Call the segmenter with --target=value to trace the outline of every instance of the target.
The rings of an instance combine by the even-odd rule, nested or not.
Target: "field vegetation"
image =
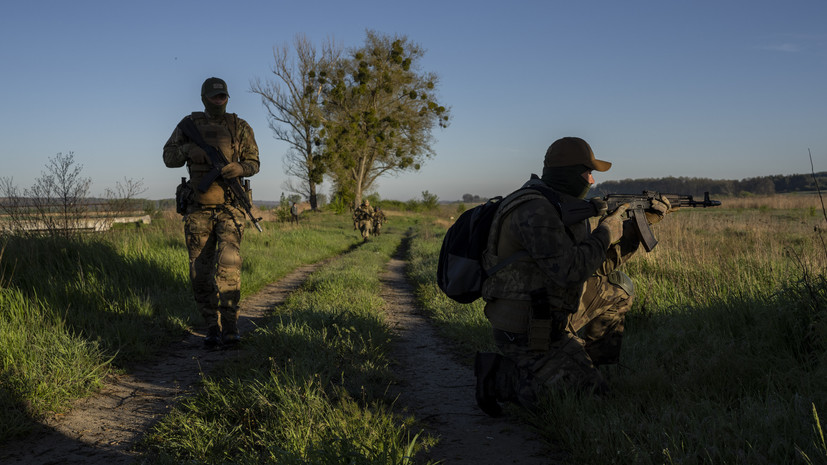
[[[157,217],[150,226],[121,228],[102,235],[76,235],[70,238],[28,235],[0,237],[0,411],[0,441],[26,433],[35,419],[47,413],[64,411],[72,400],[93,393],[108,373],[128,369],[130,365],[147,359],[159,346],[181,337],[187,329],[201,323],[191,296],[181,220]],[[248,229],[243,244],[245,258],[242,281],[242,295],[248,295],[283,276],[298,266],[342,253],[357,242],[340,216],[314,217],[299,228],[270,222],[262,234]]]
[[[738,200],[724,199],[724,207],[712,209],[686,209],[673,213],[653,229],[660,244],[648,255],[641,250],[624,268],[636,284],[636,300],[628,318],[620,366],[604,368],[613,390],[607,397],[598,398],[558,391],[547,396],[540,410],[524,416],[552,443],[570,452],[572,463],[721,464],[827,463],[827,446],[819,413],[827,411],[827,250],[822,232],[825,222],[818,196],[773,196]],[[492,350],[490,329],[482,313],[483,302],[460,306],[444,297],[436,286],[433,274],[441,241],[441,228],[420,229],[411,249],[410,278],[416,282],[420,301],[448,337],[458,340],[470,365],[474,350]]]
[[[569,392],[548,393],[538,411],[508,410],[536,427],[552,447],[568,451],[571,463],[700,464],[827,463],[822,417],[827,409],[827,250],[822,233],[826,221],[817,196],[775,196],[723,200],[722,208],[675,211],[653,229],[660,244],[650,253],[641,252],[624,268],[636,284],[636,301],[629,315],[620,366],[604,368],[612,390],[606,397],[596,398]],[[444,231],[462,207],[447,204],[425,212],[390,214],[384,234],[363,244],[347,215],[309,214],[301,227],[265,222],[265,233],[246,232],[244,243],[243,295],[249,295],[300,265],[339,256],[310,277],[265,324],[244,340],[244,356],[204,377],[199,391],[182,402],[148,434],[141,446],[159,463],[412,463],[435,439],[421,432],[415,419],[399,415],[384,390],[393,380],[388,345],[393,341],[384,320],[378,277],[386,261],[406,243],[408,272],[423,310],[456,346],[456,353],[470,365],[475,351],[494,349],[481,302],[461,306],[443,296],[434,283],[437,258]],[[104,235],[66,240],[6,237],[0,248],[0,442],[22,435],[42,415],[67,409],[73,399],[94,393],[106,375],[150,358],[154,349],[200,323],[190,296],[180,220],[160,219],[145,227],[116,229]]]

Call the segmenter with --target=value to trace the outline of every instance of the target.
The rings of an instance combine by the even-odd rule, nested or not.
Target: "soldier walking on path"
[[[373,221],[372,219],[373,225],[372,231],[375,236],[380,235],[381,231],[382,224],[387,221],[386,217],[384,213],[381,209],[381,207],[377,206],[374,211],[373,216]]]
[[[371,230],[373,227],[373,210],[368,199],[364,199],[359,207],[354,212],[353,217],[355,225],[360,232],[363,240],[367,241],[370,236]]]
[[[163,159],[166,167],[175,168],[186,165],[190,178],[179,187],[176,197],[179,212],[184,216],[184,231],[189,257],[189,272],[196,305],[207,326],[205,346],[210,348],[225,344],[234,344],[240,341],[237,325],[239,303],[241,296],[241,263],[240,247],[245,225],[245,216],[227,183],[257,174],[260,166],[258,149],[253,131],[249,124],[235,114],[226,112],[229,95],[226,83],[221,79],[212,77],[205,80],[201,89],[201,98],[205,111],[191,113],[180,122],[164,146]],[[207,145],[220,149],[229,162],[216,173],[217,168],[203,147],[187,136],[181,126],[189,117]]]

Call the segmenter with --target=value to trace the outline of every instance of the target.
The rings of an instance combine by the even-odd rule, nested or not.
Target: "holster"
[[[187,181],[186,177],[182,177],[181,182],[176,189],[175,201],[176,205],[176,212],[181,215],[186,215],[188,211],[189,206],[192,205],[194,196],[194,191]]]
[[[530,350],[543,351],[548,350],[551,344],[556,341],[561,337],[567,323],[568,314],[560,309],[552,309],[548,296],[547,290],[544,287],[530,292],[531,300],[531,308],[529,316],[528,333],[528,342]]]

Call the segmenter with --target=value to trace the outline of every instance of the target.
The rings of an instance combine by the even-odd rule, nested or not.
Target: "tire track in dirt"
[[[204,373],[218,362],[244,356],[243,346],[236,350],[204,350],[202,340],[204,333],[202,328],[181,341],[163,349],[153,361],[136,367],[128,374],[111,376],[101,391],[93,396],[77,401],[69,413],[47,417],[36,431],[26,437],[0,446],[0,463],[5,465],[16,464],[48,465],[55,464],[113,465],[140,463],[143,454],[133,448],[148,429],[170,411],[178,399],[191,392]],[[240,306],[239,329],[242,334],[252,331],[273,308],[283,303],[287,295],[301,285],[310,273],[333,259],[329,259],[318,263],[300,267],[281,279],[242,301]]]
[[[397,337],[394,347],[393,356],[397,364],[394,368],[399,378],[398,384],[392,387],[392,394],[398,395],[396,406],[401,407],[421,422],[429,433],[439,438],[439,443],[426,454],[427,458],[447,464],[550,464],[557,463],[541,438],[525,425],[507,417],[494,419],[489,417],[478,408],[475,399],[475,379],[472,368],[457,362],[448,342],[438,335],[426,317],[419,312],[411,287],[405,278],[404,269],[406,262],[393,257],[381,278],[383,286],[381,297],[386,301],[388,322]]]

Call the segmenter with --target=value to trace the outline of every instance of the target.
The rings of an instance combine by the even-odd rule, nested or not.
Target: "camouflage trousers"
[[[569,316],[566,327],[559,338],[551,343],[547,351],[531,350],[527,333],[515,333],[494,329],[493,333],[495,342],[502,352],[504,360],[496,375],[497,397],[501,400],[513,400],[523,404],[533,404],[539,391],[546,388],[566,387],[590,391],[603,392],[608,388],[596,366],[603,364],[618,363],[624,328],[625,313],[631,308],[633,297],[631,282],[625,275],[615,273],[610,278],[594,276],[586,282],[577,312]]]
[[[203,207],[189,213],[185,219],[185,236],[189,257],[190,278],[197,307],[208,327],[220,325],[231,332],[235,331],[240,297],[241,271],[242,260],[240,253],[240,246],[243,234],[244,216],[241,211],[229,205],[212,208]]]
[[[357,223],[357,225],[363,239],[367,240],[370,235],[372,224],[371,220],[362,220]]]

